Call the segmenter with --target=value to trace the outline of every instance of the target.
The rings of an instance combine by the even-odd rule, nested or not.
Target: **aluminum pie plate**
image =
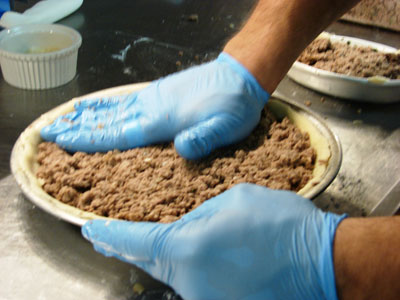
[[[17,183],[24,195],[36,205],[48,213],[73,224],[81,226],[88,220],[98,218],[105,218],[76,208],[63,203],[52,197],[43,190],[41,180],[35,176],[38,165],[36,159],[38,144],[43,141],[40,136],[40,130],[59,116],[73,110],[74,103],[82,99],[95,98],[117,95],[123,95],[143,88],[149,83],[140,83],[108,89],[73,99],[53,109],[39,117],[23,131],[14,145],[11,156],[11,169]],[[320,118],[305,108],[289,101],[272,97],[268,104],[273,112],[279,117],[287,116],[304,131],[309,132],[312,146],[317,149],[317,160],[313,179],[309,181],[305,187],[297,193],[311,199],[326,189],[337,174],[340,167],[342,155],[340,143],[337,137]]]
[[[368,78],[364,78],[340,74],[316,68],[300,62],[296,61],[292,66],[288,73],[288,77],[300,84],[311,89],[328,95],[351,100],[378,103],[391,103],[400,101],[400,80],[393,80],[380,76],[376,76]],[[369,46],[380,52],[387,53],[391,53],[398,52],[398,49],[382,44],[356,38],[331,34],[324,32],[319,36],[329,38],[333,42],[349,43],[352,45],[365,46]]]

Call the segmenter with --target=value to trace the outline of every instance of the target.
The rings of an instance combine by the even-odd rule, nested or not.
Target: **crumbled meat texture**
[[[400,79],[400,53],[388,53],[378,52],[375,48],[358,46],[346,43],[332,42],[327,38],[318,38],[311,43],[303,52],[297,60],[303,63],[321,69],[342,74],[365,78],[375,76],[383,76],[392,79]]]
[[[381,27],[390,29],[400,31],[400,0],[362,0],[353,8],[349,11],[342,17],[343,19],[364,24],[368,24]]]
[[[102,216],[135,221],[173,222],[205,201],[223,192],[236,184],[243,182],[254,183],[272,188],[298,191],[311,179],[316,157],[315,150],[311,148],[308,134],[304,134],[286,118],[279,122],[270,120],[274,117],[268,112],[264,111],[259,125],[247,139],[235,145],[218,150],[206,158],[198,161],[187,161],[177,154],[172,143],[133,149],[122,152],[116,150],[105,153],[88,154],[80,152],[70,154],[58,147],[55,143],[46,142],[40,143],[37,159],[40,165],[36,176],[44,180],[43,189],[52,196],[64,203]]]

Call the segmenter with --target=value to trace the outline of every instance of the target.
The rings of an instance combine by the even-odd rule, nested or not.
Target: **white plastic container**
[[[75,30],[66,26],[55,24],[30,24],[28,25],[23,25],[3,30],[0,34],[0,62],[3,75],[6,82],[18,88],[39,90],[56,87],[64,84],[73,79],[76,73],[78,50],[82,42],[81,35]]]

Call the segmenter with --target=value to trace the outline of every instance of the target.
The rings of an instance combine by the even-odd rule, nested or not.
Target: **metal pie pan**
[[[391,103],[400,101],[400,80],[394,80],[379,76],[364,78],[341,74],[316,68],[300,62],[296,61],[288,72],[288,77],[300,84],[314,90],[328,95],[351,100],[378,103]],[[349,43],[353,45],[372,47],[378,51],[385,53],[393,53],[398,51],[397,49],[386,45],[362,39],[338,35],[331,34],[324,32],[319,36],[329,38],[333,42]]]
[[[126,94],[144,88],[148,83],[131,84],[101,91],[73,99],[57,107],[42,115],[27,127],[20,135],[13,148],[11,156],[11,169],[18,185],[26,197],[36,205],[48,213],[70,223],[81,226],[88,220],[99,218],[105,218],[95,214],[83,211],[79,209],[63,203],[54,198],[45,192],[41,187],[42,181],[35,176],[38,165],[36,159],[38,144],[43,141],[40,136],[40,129],[49,124],[59,116],[64,114],[73,110],[74,103],[83,99]],[[320,165],[319,172],[303,189],[299,191],[299,194],[310,199],[314,197],[325,190],[338,173],[340,167],[342,155],[340,143],[337,137],[320,118],[305,108],[288,100],[272,97],[268,104],[274,113],[279,117],[287,116],[296,122],[300,121],[304,123],[303,125],[312,131],[312,142],[318,142],[324,145],[324,149],[321,154],[317,154],[317,164]]]

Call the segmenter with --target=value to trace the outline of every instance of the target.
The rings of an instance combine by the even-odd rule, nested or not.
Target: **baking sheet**
[[[300,84],[316,91],[333,96],[358,101],[378,103],[391,103],[400,101],[400,80],[393,80],[386,78],[377,76],[368,78],[363,78],[336,73],[316,68],[300,62],[296,61],[288,72],[288,77]],[[398,51],[397,49],[386,45],[362,39],[338,35],[331,34],[324,32],[319,36],[329,38],[333,42],[341,42],[345,43],[349,42],[353,45],[365,46],[369,46],[381,52],[385,53]]]
[[[61,115],[73,110],[74,103],[80,100],[84,99],[126,94],[144,88],[149,83],[139,83],[108,89],[73,99],[55,108],[44,114],[27,127],[19,137],[13,148],[11,156],[11,169],[18,185],[29,200],[47,212],[61,219],[76,225],[81,226],[88,220],[102,217],[76,208],[65,204],[52,197],[41,188],[41,182],[35,175],[37,167],[36,156],[37,146],[42,140],[40,136],[40,130]],[[307,128],[307,131],[312,131],[311,139],[311,143],[318,143],[324,145],[324,153],[318,153],[317,164],[323,164],[324,168],[318,168],[319,172],[303,189],[299,191],[300,195],[312,199],[324,190],[330,184],[337,174],[340,167],[342,156],[341,146],[337,137],[320,118],[306,108],[292,102],[288,99],[276,99],[280,96],[273,94],[275,99],[271,99],[268,104],[273,112],[280,117],[286,115],[296,122],[302,122],[302,127]]]

